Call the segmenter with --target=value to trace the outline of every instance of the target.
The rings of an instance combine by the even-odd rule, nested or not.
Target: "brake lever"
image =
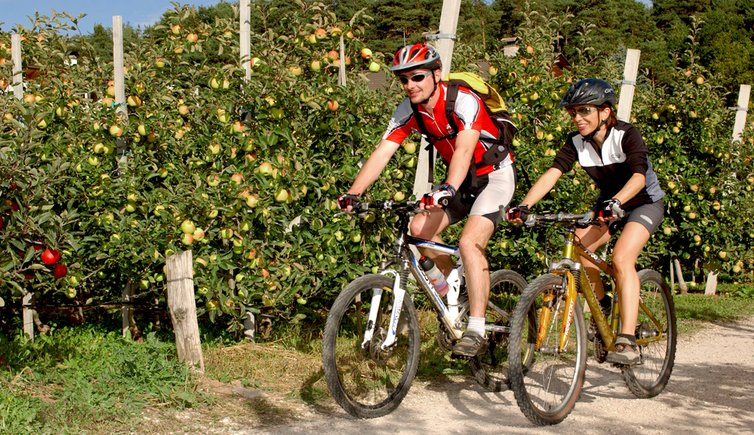
[[[579,220],[577,221],[577,225],[581,226],[581,228],[586,228],[594,219],[594,211],[590,211],[586,213],[585,213],[583,217]]]

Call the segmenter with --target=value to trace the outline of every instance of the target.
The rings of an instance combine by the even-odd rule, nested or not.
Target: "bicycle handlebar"
[[[397,211],[397,212],[412,213],[422,211],[419,206],[420,202],[418,201],[403,201],[381,200],[370,202],[358,202],[352,206],[351,214],[355,214],[364,213],[368,211],[374,210]]]
[[[585,228],[590,225],[600,225],[603,223],[596,219],[593,210],[582,214],[562,213],[552,213],[539,215],[533,214],[529,214],[524,224],[528,227],[532,227],[541,226],[547,223],[561,224],[565,226],[573,226],[581,228]]]

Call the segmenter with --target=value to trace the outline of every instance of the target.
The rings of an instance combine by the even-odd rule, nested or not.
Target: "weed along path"
[[[679,338],[674,371],[665,391],[653,399],[637,399],[628,390],[619,371],[611,366],[598,364],[589,359],[586,382],[580,399],[570,416],[559,425],[543,428],[533,426],[519,410],[512,392],[491,393],[484,391],[471,377],[459,377],[430,383],[416,381],[402,404],[391,415],[371,420],[355,420],[330,401],[322,405],[310,405],[291,410],[291,419],[281,425],[267,421],[262,427],[244,428],[243,423],[228,428],[229,433],[284,434],[336,433],[340,434],[441,433],[568,433],[661,434],[686,433],[690,434],[751,433],[754,429],[754,318],[734,323],[710,325],[701,331]]]

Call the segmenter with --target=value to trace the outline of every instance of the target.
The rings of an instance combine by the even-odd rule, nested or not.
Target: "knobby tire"
[[[640,307],[637,324],[637,340],[643,337],[662,337],[661,340],[651,342],[639,347],[643,363],[633,366],[621,367],[624,379],[630,391],[639,398],[651,398],[663,391],[669,380],[674,364],[677,337],[676,318],[673,298],[669,288],[660,274],[653,270],[644,269],[639,272],[641,287],[641,299],[661,325],[658,329],[648,316]]]
[[[531,422],[538,425],[552,425],[563,421],[571,412],[579,398],[585,378],[587,351],[586,327],[580,303],[576,302],[572,321],[566,347],[562,353],[557,350],[562,322],[567,316],[564,309],[565,301],[565,293],[562,289],[562,276],[547,274],[537,278],[526,287],[516,308],[512,321],[509,348],[509,369],[510,385],[520,409]],[[534,350],[533,355],[527,355],[526,344],[536,337],[543,305],[553,306],[552,315],[546,333],[539,348]],[[542,297],[546,294],[555,294],[555,299],[550,304],[546,303]]]
[[[469,360],[469,364],[472,374],[479,384],[489,391],[498,392],[508,388],[508,343],[509,333],[488,331],[488,339],[487,348],[485,352]],[[511,319],[517,303],[527,283],[524,277],[512,270],[503,269],[492,273],[490,279],[490,294],[486,316],[486,323],[510,328]]]
[[[393,303],[393,278],[383,275],[370,274],[356,279],[346,286],[333,303],[326,322],[323,341],[323,366],[326,382],[335,401],[350,415],[360,418],[373,418],[387,415],[396,408],[408,393],[418,368],[420,351],[420,332],[417,314],[410,295],[406,292],[400,317],[396,344],[387,350],[378,350],[386,335]],[[374,335],[366,349],[361,348],[374,289],[383,289]]]

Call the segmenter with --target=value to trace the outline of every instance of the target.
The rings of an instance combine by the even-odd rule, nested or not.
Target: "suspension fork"
[[[562,352],[568,344],[570,329],[572,325],[575,311],[575,306],[578,300],[579,279],[582,274],[580,265],[575,259],[574,232],[568,232],[565,237],[562,260],[550,265],[550,272],[561,276],[561,289],[565,294],[565,316],[558,338],[558,353]],[[540,348],[551,327],[552,313],[557,310],[558,296],[555,292],[550,292],[543,295],[543,303],[539,317],[539,327],[537,335],[537,348]]]
[[[393,294],[393,306],[391,311],[389,324],[386,336],[380,347],[383,350],[387,349],[395,344],[396,340],[402,307],[406,292],[404,284],[407,280],[409,267],[407,259],[402,259],[400,263],[400,273],[394,270],[386,269],[381,272],[384,275],[388,275],[394,278],[393,286],[392,290]],[[370,311],[368,319],[367,326],[362,344],[363,349],[372,340],[377,323],[377,318],[379,314],[379,309],[384,289],[373,289]]]

